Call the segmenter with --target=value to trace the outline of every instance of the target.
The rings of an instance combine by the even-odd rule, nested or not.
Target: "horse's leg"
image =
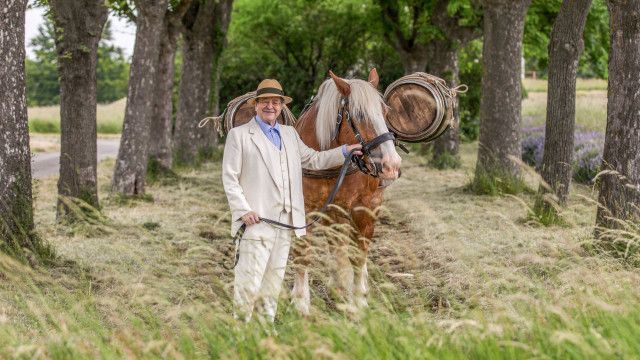
[[[297,311],[306,316],[310,314],[310,293],[308,273],[308,267],[310,263],[310,248],[309,241],[305,235],[293,242],[292,250],[293,258],[294,282],[291,294],[291,301]]]
[[[346,304],[353,304],[353,285],[354,273],[351,265],[350,254],[351,251],[349,243],[342,240],[338,240],[334,252],[337,269],[337,290],[338,295]]]
[[[355,254],[352,258],[352,263],[354,270],[354,297],[355,305],[360,308],[369,306],[366,298],[368,291],[368,281],[367,258],[370,242],[373,236],[375,219],[366,211],[353,211],[352,218],[357,232],[355,240],[357,247]]]

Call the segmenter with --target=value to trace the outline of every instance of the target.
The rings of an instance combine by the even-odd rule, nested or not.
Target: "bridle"
[[[371,151],[386,141],[393,141],[394,145],[400,147],[405,153],[409,153],[408,149],[402,144],[397,141],[393,132],[389,132],[379,135],[370,141],[366,141],[356,124],[352,119],[351,115],[348,109],[349,102],[347,97],[342,97],[340,101],[340,107],[338,111],[336,122],[336,129],[331,140],[334,141],[337,137],[340,131],[342,123],[345,119],[350,126],[355,136],[355,138],[362,147],[361,150],[364,155],[351,155],[351,161],[356,164],[359,170],[365,174],[378,178],[382,170],[381,166],[372,160]]]

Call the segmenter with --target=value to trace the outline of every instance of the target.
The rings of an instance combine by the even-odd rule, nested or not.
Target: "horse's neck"
[[[318,111],[317,108],[317,104],[313,104],[298,120],[295,127],[301,138],[304,143],[308,146],[316,150],[320,149],[319,143],[317,140],[315,130],[315,125]]]

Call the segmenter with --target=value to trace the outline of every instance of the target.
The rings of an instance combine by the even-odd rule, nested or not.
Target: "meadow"
[[[41,179],[35,182],[35,210],[37,231],[54,248],[58,256],[49,266],[30,259],[31,267],[0,256],[0,358],[198,358],[455,359],[478,358],[506,359],[543,358],[580,359],[639,358],[640,344],[636,339],[640,324],[640,272],[634,265],[637,256],[631,252],[625,260],[596,252],[593,237],[596,193],[592,187],[574,184],[562,226],[543,227],[529,216],[534,191],[515,196],[477,196],[466,190],[473,173],[478,143],[462,144],[462,168],[442,171],[428,167],[425,157],[415,153],[403,157],[403,176],[387,189],[369,259],[370,286],[369,309],[360,312],[344,307],[331,291],[333,263],[321,236],[314,254],[318,265],[312,271],[312,314],[302,319],[290,306],[285,289],[274,326],[234,321],[230,300],[232,273],[221,266],[232,261],[232,245],[228,235],[229,219],[217,161],[207,163],[196,169],[179,169],[174,177],[161,178],[148,186],[149,196],[137,199],[114,197],[108,193],[114,160],[103,161],[99,168],[99,190],[104,214],[70,226],[55,223],[56,178]],[[526,182],[535,190],[539,179],[528,168]],[[288,270],[286,290],[291,288],[291,269]]]
[[[112,103],[106,104],[98,104],[97,109],[97,132],[100,134],[117,134],[121,133],[126,103],[126,97]],[[29,129],[30,133],[51,133],[60,134],[60,109],[58,105],[52,106],[28,107]]]

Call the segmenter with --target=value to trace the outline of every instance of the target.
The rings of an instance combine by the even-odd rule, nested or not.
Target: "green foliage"
[[[523,178],[501,171],[495,169],[491,170],[477,169],[474,177],[467,186],[467,190],[478,195],[488,195],[493,196],[507,194],[517,194],[532,191],[525,183]]]
[[[371,46],[368,31],[370,25],[368,19],[368,7],[357,1],[347,1],[325,0],[320,1],[302,0],[240,0],[235,3],[232,16],[233,20],[228,31],[228,46],[222,58],[221,89],[221,104],[226,104],[230,99],[255,89],[259,81],[265,78],[276,78],[281,82],[286,93],[294,99],[292,106],[295,113],[301,110],[305,103],[325,78],[329,69],[341,76],[365,77],[369,68],[377,65],[365,61],[367,52],[370,47],[380,52],[380,47]]]
[[[156,230],[160,228],[161,226],[161,224],[157,222],[149,221],[142,223],[142,227],[150,231]]]
[[[468,86],[468,92],[459,95],[460,131],[461,139],[468,142],[477,140],[479,135],[480,121],[480,107],[481,91],[482,69],[481,59],[482,55],[482,40],[474,40],[459,52],[460,74],[460,83]]]
[[[538,1],[533,1],[528,10],[525,22],[525,28],[523,37],[525,64],[527,70],[542,71],[546,72],[548,64],[548,46],[554,21],[559,11],[562,0],[540,0]]]
[[[454,154],[447,151],[443,153],[438,155],[434,155],[430,162],[430,165],[440,170],[449,169],[458,169],[461,165],[461,160],[458,154]]]
[[[524,48],[524,56],[526,60],[526,70],[535,71],[546,77],[548,62],[548,47],[554,22],[560,9],[562,0],[539,0],[532,2],[527,13],[523,40]],[[584,33],[584,50],[579,63],[578,75],[585,77],[595,77],[606,78],[609,46],[608,13],[605,0],[594,0],[587,18]]]
[[[42,261],[46,263],[55,258],[55,250],[37,234],[34,229],[32,186],[31,181],[25,181],[23,179],[27,178],[31,180],[31,176],[23,173],[19,173],[7,193],[14,194],[15,198],[8,204],[0,201],[0,209],[2,212],[2,217],[0,217],[0,253],[4,253],[9,255],[24,262],[28,261],[33,266]]]
[[[51,21],[45,18],[45,22],[39,27],[39,34],[33,38],[30,44],[34,51],[35,59],[26,59],[27,106],[39,106],[54,105],[60,103],[60,94],[57,58],[54,39],[55,35],[53,26]],[[110,44],[112,38],[110,22],[107,20],[98,49],[98,59],[96,71],[97,85],[97,102],[102,103],[111,102],[127,96],[129,69],[129,64],[123,53],[122,49]],[[106,133],[120,133],[119,127],[116,132],[107,130]]]
[[[59,121],[53,121],[40,119],[34,118],[36,119],[29,119],[28,124],[30,133],[60,133],[60,125]]]
[[[533,208],[528,211],[528,219],[534,221],[539,224],[546,226],[559,225],[564,226],[568,225],[565,219],[561,215],[562,208],[558,203],[556,198],[552,193],[546,192],[539,192],[536,196]]]
[[[35,57],[34,61],[28,58],[26,58],[26,65],[27,102],[28,106],[46,105],[50,105],[59,103],[59,87],[57,65],[57,58],[54,40],[54,31],[52,21],[46,20],[38,29],[38,35],[31,40],[30,45],[33,49]]]
[[[584,40],[585,48],[580,60],[578,71],[579,76],[588,77],[608,78],[608,56],[610,48],[609,27],[609,15],[606,2],[605,0],[593,0],[592,6],[587,18],[584,35]]]
[[[146,184],[153,184],[157,182],[169,183],[174,182],[179,179],[179,175],[174,171],[165,167],[158,161],[154,158],[150,158],[147,165],[146,180]]]
[[[123,53],[123,49],[115,46],[110,43],[113,39],[111,31],[111,26],[109,21],[106,22],[98,50],[98,59],[96,72],[97,84],[97,101],[100,103],[107,103],[112,102],[127,96],[128,86],[129,64]],[[102,131],[105,133],[119,133],[121,129],[119,127],[116,132]]]

